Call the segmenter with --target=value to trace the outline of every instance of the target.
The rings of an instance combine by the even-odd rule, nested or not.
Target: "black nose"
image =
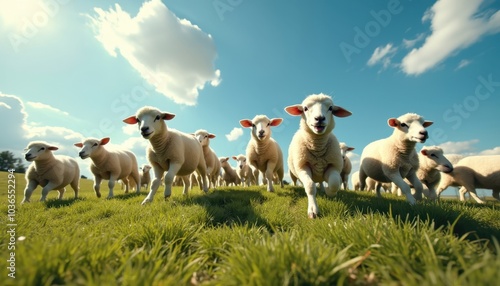
[[[142,127],[141,129],[141,133],[142,131],[143,133],[148,131],[149,129],[149,127]]]
[[[325,120],[325,116],[317,116],[319,117],[315,117],[314,119],[319,122],[321,122]]]
[[[264,130],[260,130],[259,133],[259,135],[263,135],[265,131]]]
[[[82,151],[80,153],[79,151],[79,156],[81,156],[85,153]]]
[[[25,154],[25,159],[27,159],[31,157],[31,155],[29,154]]]
[[[428,133],[425,129],[424,131],[421,131],[418,133],[424,136],[426,137],[424,138],[428,138]]]

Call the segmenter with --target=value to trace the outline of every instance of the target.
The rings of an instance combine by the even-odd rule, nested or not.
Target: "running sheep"
[[[101,139],[92,138],[88,138],[80,142],[73,144],[77,147],[81,148],[78,154],[81,159],[91,158],[92,162],[90,166],[90,170],[94,177],[94,183],[93,188],[98,198],[101,198],[100,185],[103,179],[108,181],[109,193],[107,197],[109,199],[114,196],[113,192],[116,181],[120,180],[123,181],[125,188],[125,193],[128,193],[130,187],[129,178],[130,176],[136,183],[136,193],[139,193],[141,184],[136,157],[131,151],[120,148],[112,148],[108,149],[104,146],[109,143],[110,138],[106,137]]]
[[[237,173],[241,181],[241,184],[245,184],[248,188],[251,184],[255,184],[257,183],[253,172],[249,165],[247,163],[246,156],[242,154],[237,155],[239,156],[232,156],[233,159],[237,161]]]
[[[78,198],[80,174],[80,170],[77,161],[69,156],[61,155],[54,155],[52,151],[58,150],[59,148],[43,141],[34,141],[29,143],[25,150],[24,157],[28,162],[32,162],[26,171],[25,178],[27,183],[24,192],[24,196],[22,203],[30,202],[31,195],[39,184],[42,188],[42,195],[39,201],[45,201],[49,191],[58,189],[59,195],[58,199],[62,199],[67,185],[70,185],[75,194],[75,199]]]
[[[168,129],[165,122],[174,118],[175,114],[160,111],[156,108],[147,106],[138,110],[136,114],[123,120],[126,124],[137,124],[143,138],[149,140],[149,146],[147,147],[146,154],[149,162],[153,169],[154,177],[152,181],[150,191],[141,204],[152,203],[155,194],[161,183],[161,179],[165,173],[164,179],[165,187],[164,195],[165,199],[171,196],[172,183],[176,175],[183,176],[189,175],[195,171],[201,176],[202,180],[200,187],[205,193],[208,192],[206,173],[206,165],[201,144],[196,139],[193,135],[184,133],[173,129]],[[183,193],[188,194],[189,185],[185,183]]]
[[[422,198],[423,187],[416,174],[419,167],[419,160],[415,148],[416,143],[424,143],[428,138],[428,133],[425,128],[431,125],[433,121],[425,121],[423,117],[414,113],[408,113],[397,118],[392,118],[388,119],[388,125],[394,129],[392,135],[386,138],[375,141],[367,145],[364,149],[361,156],[360,175],[360,188],[364,189],[366,182],[366,178],[369,177],[381,183],[386,182],[393,182],[401,189],[410,204],[414,204]],[[408,179],[415,189],[415,197],[412,195],[410,187],[404,180],[404,177]],[[377,195],[380,196],[380,189],[381,185],[377,183]]]
[[[314,94],[309,96],[300,104],[289,106],[285,108],[286,112],[293,116],[301,116],[300,127],[293,137],[289,147],[288,164],[292,181],[296,186],[299,179],[302,184],[308,197],[308,205],[307,212],[309,218],[316,218],[319,213],[316,197],[317,188],[315,183],[328,182],[328,187],[324,190],[328,196],[335,196],[341,185],[341,179],[340,174],[343,167],[343,161],[338,140],[332,132],[335,126],[334,115],[340,117],[347,117],[352,113],[339,106],[335,106],[331,97],[323,94]]]
[[[219,174],[221,166],[219,159],[216,154],[214,150],[209,146],[210,140],[216,137],[216,135],[210,133],[203,129],[199,129],[193,134],[200,143],[202,147],[204,157],[206,164],[206,171],[208,178],[208,184],[209,184],[208,188],[216,185],[217,178]]]
[[[235,169],[228,163],[229,157],[220,157],[219,160],[223,171],[222,176],[224,182],[227,187],[231,184],[238,185],[242,182],[241,181]]]
[[[283,180],[284,172],[282,151],[279,145],[271,136],[271,127],[279,126],[283,119],[281,118],[276,118],[270,119],[264,115],[257,115],[252,120],[246,119],[240,120],[240,126],[247,128],[252,128],[251,134],[251,138],[247,146],[246,153],[248,163],[263,174],[263,180],[267,180],[267,191],[274,192],[273,181],[274,174],[276,173],[280,182],[280,186],[283,187]]]
[[[344,190],[348,190],[348,179],[349,175],[351,172],[352,168],[352,164],[350,160],[347,156],[347,151],[352,151],[356,148],[348,146],[344,142],[340,142],[339,144],[343,161],[343,168],[340,175],[341,175],[341,179],[343,183],[344,189]]]

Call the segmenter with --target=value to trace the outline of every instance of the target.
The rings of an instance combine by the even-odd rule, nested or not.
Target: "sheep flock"
[[[152,203],[158,188],[164,187],[163,199],[170,198],[172,186],[183,185],[184,196],[196,185],[204,194],[221,186],[237,186],[241,188],[252,186],[260,186],[269,192],[279,192],[284,186],[284,176],[286,168],[294,185],[303,187],[308,200],[307,212],[308,218],[316,218],[320,213],[316,199],[318,191],[323,192],[329,197],[335,197],[340,190],[348,190],[348,177],[352,172],[353,191],[371,191],[382,197],[382,190],[403,195],[409,204],[413,205],[422,200],[437,200],[445,189],[450,186],[460,187],[460,199],[464,200],[467,192],[479,203],[486,203],[477,196],[476,188],[490,189],[494,198],[500,201],[500,155],[458,157],[452,154],[444,154],[442,149],[437,146],[425,146],[417,151],[416,143],[424,144],[429,137],[427,129],[433,122],[416,113],[408,113],[387,119],[387,124],[393,131],[390,136],[372,142],[358,150],[362,150],[359,170],[353,170],[347,152],[355,149],[338,140],[334,131],[337,121],[342,125],[350,119],[334,119],[352,116],[350,111],[334,104],[332,97],[321,93],[309,95],[300,103],[284,107],[288,115],[300,117],[296,133],[289,143],[288,154],[282,152],[282,145],[272,137],[272,129],[283,122],[284,118],[269,118],[265,115],[258,114],[252,119],[239,120],[240,125],[250,130],[250,137],[245,154],[219,154],[208,145],[217,136],[201,128],[194,132],[185,132],[169,128],[166,123],[176,115],[150,106],[142,107],[134,114],[122,120],[126,124],[136,125],[140,136],[149,143],[146,152],[148,162],[139,169],[135,154],[129,150],[108,147],[109,138],[88,138],[74,144],[80,150],[74,149],[75,156],[83,160],[90,158],[96,196],[101,198],[100,185],[102,180],[108,180],[108,199],[113,198],[115,182],[119,180],[125,187],[125,192],[135,189],[138,194],[144,185],[149,192],[141,204]],[[41,201],[45,201],[49,191],[58,190],[60,200],[69,184],[78,198],[80,172],[78,161],[71,157],[54,154],[59,148],[55,145],[42,141],[33,141],[28,144],[24,154],[25,159],[31,163],[25,175],[26,181],[23,203],[28,203],[34,190],[39,184],[42,188]]]

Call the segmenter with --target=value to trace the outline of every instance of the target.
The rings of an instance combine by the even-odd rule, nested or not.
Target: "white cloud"
[[[463,68],[469,65],[470,63],[471,65],[471,61],[469,60],[464,59],[462,60],[461,60],[455,70],[458,70]]]
[[[27,105],[33,108],[45,110],[56,113],[66,115],[64,116],[69,116],[69,113],[61,110],[57,108],[50,106],[50,105],[38,102],[27,102]]]
[[[398,48],[394,47],[393,47],[392,43],[390,43],[383,47],[377,47],[374,51],[368,62],[367,61],[368,66],[372,66],[376,64],[381,62],[383,64],[384,68],[387,68],[391,62],[391,59],[394,55]]]
[[[423,33],[419,34],[418,34],[416,38],[411,40],[403,39],[403,43],[404,47],[410,49],[408,48],[413,48],[416,44],[425,38],[425,34]]]
[[[114,9],[106,11],[100,8],[94,8],[97,16],[88,16],[97,39],[101,42],[108,53],[115,57],[120,53],[141,75],[144,79],[155,87],[157,92],[161,93],[175,102],[181,104],[196,105],[199,90],[203,89],[207,81],[213,86],[217,86],[221,80],[220,71],[214,69],[214,62],[217,56],[214,42],[212,36],[204,32],[197,26],[185,19],[180,19],[174,14],[159,0],[152,0],[143,4],[137,15],[133,17],[116,4]]]
[[[234,141],[238,139],[239,137],[243,135],[243,130],[244,129],[235,127],[230,133],[225,135],[229,142],[230,141]]]
[[[478,143],[480,141],[476,139],[472,139],[474,140],[464,141],[454,142],[450,141],[443,143],[438,146],[444,150],[442,151],[446,154],[455,154],[470,155],[474,153],[475,151],[474,145]]]
[[[133,125],[128,124],[122,127],[123,134],[124,133],[128,135],[135,135],[139,134],[138,128],[135,124]]]
[[[495,147],[492,149],[485,150],[480,152],[479,155],[500,155],[500,146],[496,147]]]
[[[432,33],[425,40],[424,44],[420,48],[416,48],[411,51],[403,58],[401,66],[404,72],[411,75],[418,75],[434,67],[455,53],[475,43],[484,35],[496,33],[500,31],[500,11],[496,11],[494,14],[479,10],[483,0],[438,0],[424,15],[422,19],[424,21],[430,20]]]

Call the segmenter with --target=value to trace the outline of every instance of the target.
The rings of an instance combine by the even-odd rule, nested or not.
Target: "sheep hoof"
[[[20,203],[22,204],[27,203],[31,202],[30,201],[26,199],[22,199],[24,200]]]
[[[308,217],[309,219],[313,219],[317,218],[317,214],[313,212],[309,213],[308,212]]]
[[[100,193],[96,193],[96,196],[99,198],[101,198],[101,194]]]
[[[107,196],[107,199],[112,199],[113,197],[114,196],[111,195]]]
[[[142,203],[141,204],[141,205],[145,205],[150,203],[153,202],[149,199],[147,198],[145,199],[144,199]]]

